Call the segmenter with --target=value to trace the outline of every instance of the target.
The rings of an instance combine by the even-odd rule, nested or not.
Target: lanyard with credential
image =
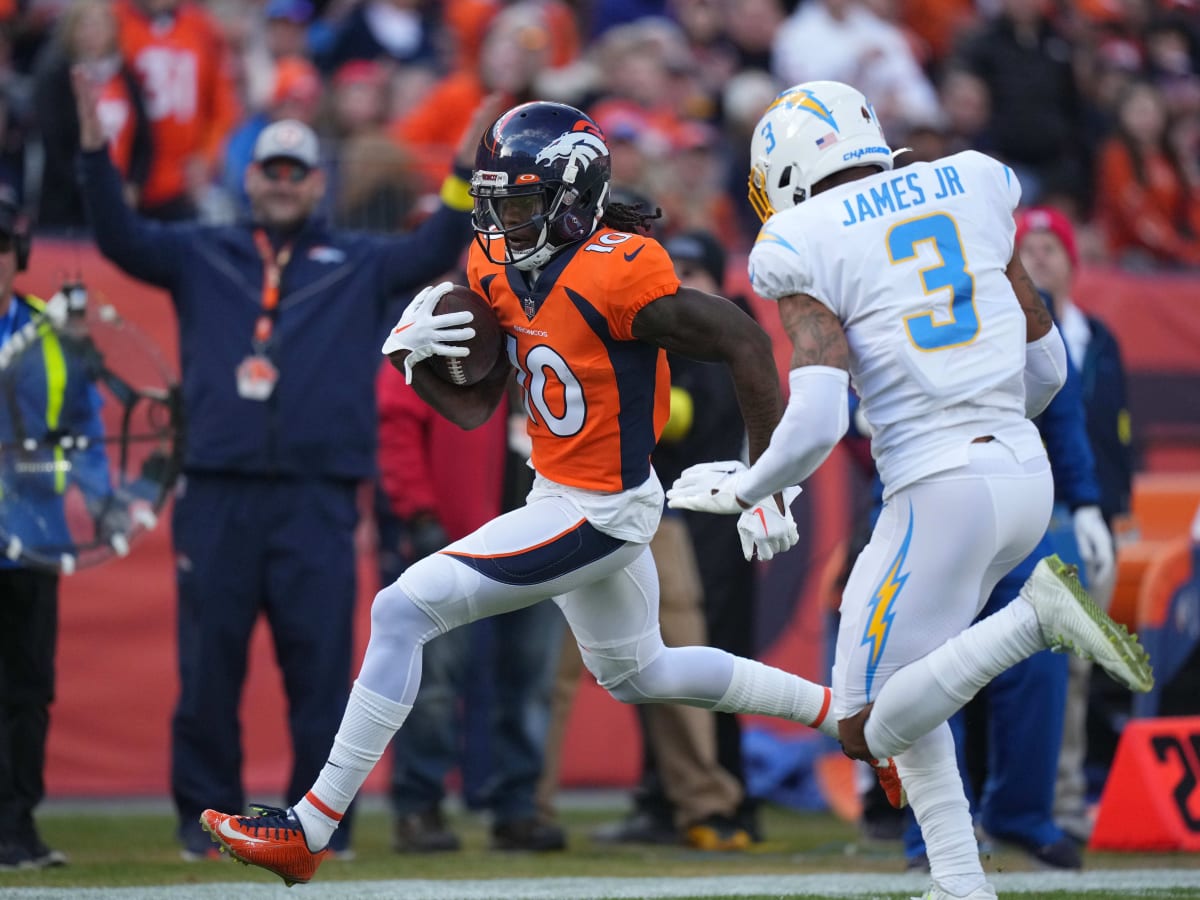
[[[254,352],[243,360],[236,372],[238,393],[243,399],[265,401],[271,396],[279,377],[278,370],[266,354],[265,349],[272,335],[278,313],[280,285],[282,272],[291,258],[292,248],[289,242],[275,254],[272,249],[268,235],[261,229],[257,229],[254,234],[255,244],[262,259],[264,271],[262,295],[262,309],[256,321],[253,336]]]
[[[255,325],[254,338],[256,352],[262,352],[264,345],[270,340],[278,310],[280,283],[283,270],[291,259],[292,247],[290,242],[282,247],[277,253],[273,252],[270,241],[265,231],[259,229],[254,232],[255,243],[263,262],[264,271],[262,295],[262,310]]]

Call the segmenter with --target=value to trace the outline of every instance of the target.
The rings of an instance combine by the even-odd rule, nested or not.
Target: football
[[[475,332],[474,337],[463,343],[470,348],[470,354],[465,357],[446,357],[435,355],[427,360],[436,374],[445,381],[458,386],[470,386],[484,378],[494,367],[503,347],[503,334],[494,312],[486,299],[465,286],[457,285],[441,297],[434,309],[434,316],[468,309],[474,316],[470,326]]]

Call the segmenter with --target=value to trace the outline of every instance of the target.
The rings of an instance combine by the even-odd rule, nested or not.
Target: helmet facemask
[[[547,211],[553,201],[549,198],[546,186],[540,184],[525,188],[490,187],[479,181],[490,176],[503,176],[504,173],[477,173],[472,182],[472,190],[475,200],[472,223],[476,236],[489,260],[496,264],[511,264],[523,269],[539,268],[553,255],[554,249],[549,246],[549,218]],[[504,237],[504,258],[493,257],[491,238]],[[514,246],[514,239],[529,246],[519,249]]]

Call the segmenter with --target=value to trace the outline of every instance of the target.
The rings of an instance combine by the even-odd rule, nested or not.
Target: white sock
[[[954,896],[966,896],[986,882],[981,864],[972,822],[956,761],[953,737],[947,724],[942,723],[894,759],[922,832],[934,884]]]
[[[879,693],[866,724],[864,733],[868,747],[876,758],[895,757],[913,745],[919,738],[950,717],[1001,672],[1046,647],[1032,606],[1020,596],[1004,608],[955,636],[920,659],[902,668],[890,677]]]
[[[733,674],[728,688],[713,709],[722,712],[769,715],[803,723],[831,737],[837,738],[837,723],[828,715],[831,705],[831,693],[829,688],[759,662],[734,656]]]
[[[411,710],[411,705],[397,703],[364,687],[357,680],[352,689],[343,718],[328,759],[312,789],[293,808],[303,827],[309,850],[315,852],[326,846],[349,805]]]

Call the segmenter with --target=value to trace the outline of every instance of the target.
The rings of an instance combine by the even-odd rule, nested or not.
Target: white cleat
[[[1124,626],[1116,623],[1096,605],[1076,577],[1075,568],[1066,564],[1055,554],[1040,560],[1029,578],[1021,588],[1020,595],[1034,607],[1045,641],[1050,649],[1060,652],[1068,650],[1083,658],[1097,662],[1115,679],[1136,692],[1147,692],[1153,687],[1154,679],[1148,655],[1138,642],[1136,635],[1131,635]]]
[[[910,900],[997,900],[997,893],[990,883],[986,883],[982,886],[975,889],[965,896],[951,894],[935,886],[923,895],[919,897],[914,897]]]

